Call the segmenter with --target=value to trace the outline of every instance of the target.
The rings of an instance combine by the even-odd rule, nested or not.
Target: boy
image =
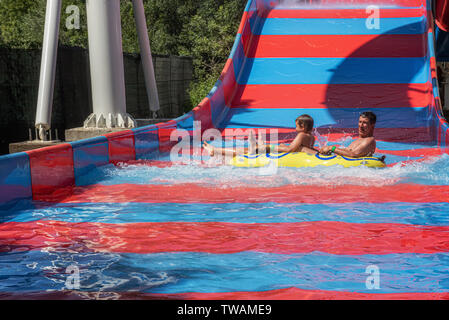
[[[295,122],[296,124],[296,130],[298,134],[290,145],[281,144],[277,147],[272,145],[265,145],[260,136],[257,145],[256,143],[253,132],[250,132],[249,143],[249,148],[229,149],[214,147],[205,142],[204,141],[203,147],[209,152],[210,156],[214,156],[217,152],[222,155],[230,155],[235,156],[238,154],[253,153],[274,152],[297,152],[306,151],[302,149],[313,149],[315,138],[312,134],[314,123],[313,118],[306,114],[298,117]]]

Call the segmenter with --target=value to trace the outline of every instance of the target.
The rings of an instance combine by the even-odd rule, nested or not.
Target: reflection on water
[[[123,294],[252,291],[263,291],[294,287],[313,290],[322,290],[368,292],[365,286],[365,268],[369,265],[378,265],[382,273],[381,290],[377,293],[412,292],[440,292],[449,290],[447,263],[449,258],[446,253],[414,254],[413,248],[430,239],[427,233],[419,239],[408,239],[407,232],[396,226],[436,228],[448,226],[448,203],[388,203],[372,204],[362,203],[332,204],[273,203],[268,198],[266,203],[186,204],[98,203],[88,204],[39,204],[21,203],[0,212],[0,292],[61,292],[67,290],[67,267],[76,266],[79,270],[80,290],[74,290],[77,297],[83,299],[121,299]],[[84,178],[85,185],[97,182],[104,184],[177,184],[192,183],[221,188],[240,186],[264,188],[293,185],[332,185],[393,186],[400,183],[410,183],[428,185],[449,185],[449,155],[443,155],[405,165],[399,164],[384,169],[324,167],[308,168],[279,168],[275,174],[260,175],[260,170],[219,166],[212,161],[187,165],[175,165],[162,168],[143,164],[124,164],[104,167]],[[204,245],[212,250],[215,246],[221,250],[243,246],[245,251],[231,254],[200,252],[175,252],[137,253],[150,247],[187,248]],[[367,239],[381,245],[392,234],[398,234],[390,246],[411,247],[407,253],[372,255],[361,243]],[[319,244],[325,249],[302,254],[282,254],[259,251],[258,246],[265,243],[285,248],[301,245],[313,248]],[[246,229],[257,224],[274,224],[271,232],[257,238]],[[304,233],[293,234],[279,227],[283,223],[300,224]],[[344,255],[345,245],[349,238],[354,242],[347,247],[357,246],[362,254]],[[423,246],[427,248],[445,248],[447,240],[437,238],[433,242]],[[327,244],[331,247],[338,244],[342,246],[343,253],[324,252]],[[327,232],[312,229],[323,221]],[[179,223],[174,227],[161,227],[160,223]],[[373,227],[377,224],[392,225],[392,229]],[[209,228],[202,227],[203,223],[215,223]],[[346,224],[354,226],[345,231]],[[369,224],[365,231],[361,224]]]
[[[264,291],[292,287],[302,288],[308,290],[321,290],[369,292],[365,286],[366,275],[365,268],[369,265],[378,265],[382,271],[381,288],[377,293],[409,292],[445,292],[449,286],[449,272],[446,266],[449,261],[449,255],[445,253],[431,255],[427,254],[401,254],[352,256],[348,255],[333,255],[317,252],[309,254],[295,254],[285,255],[257,252],[246,252],[229,255],[213,255],[205,253],[161,253],[149,255],[121,254],[84,254],[55,252],[16,253],[14,266],[5,262],[5,255],[0,255],[0,277],[2,281],[0,287],[1,292],[37,292],[41,291],[53,292],[65,289],[66,274],[64,270],[73,264],[80,268],[80,290],[72,291],[82,299],[120,299],[122,293],[154,293],[213,292],[246,291]]]

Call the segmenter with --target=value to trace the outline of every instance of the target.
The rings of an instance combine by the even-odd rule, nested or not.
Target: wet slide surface
[[[253,0],[248,3],[232,53],[216,86],[202,104],[191,114],[154,129],[135,129],[131,140],[127,135],[62,147],[60,153],[46,155],[45,160],[31,151],[21,167],[31,171],[33,198],[0,207],[0,297],[92,299],[99,298],[138,299],[449,299],[449,238],[449,157],[446,153],[447,125],[441,117],[435,67],[432,28],[427,4],[419,0],[376,2],[379,13],[378,25],[369,19],[372,13],[366,11],[371,1],[313,1],[312,6],[292,1],[276,2]],[[174,128],[191,129],[193,118],[221,130],[224,139],[230,139],[229,132],[253,130],[257,133],[276,128],[280,136],[272,143],[289,142],[295,136],[294,121],[303,112],[314,117],[318,143],[347,145],[356,138],[359,113],[372,110],[379,117],[376,128],[377,154],[387,154],[387,168],[380,170],[365,168],[278,168],[275,173],[261,170],[221,166],[205,155],[201,161],[186,165],[171,162],[168,154],[167,132]],[[50,161],[54,166],[53,175],[38,174],[37,168],[47,166]],[[74,184],[51,192],[51,185],[73,180]],[[79,283],[66,282],[74,267],[78,271]],[[88,157],[96,165],[87,171],[83,163]],[[73,178],[64,168],[74,167]],[[242,147],[246,142],[241,139],[234,142]],[[129,155],[125,160],[116,154]]]

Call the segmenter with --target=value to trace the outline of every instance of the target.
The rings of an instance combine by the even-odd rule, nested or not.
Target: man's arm
[[[334,153],[338,155],[347,157],[358,158],[366,156],[371,152],[373,143],[375,142],[374,138],[370,139],[366,139],[355,147],[353,148],[347,147],[349,148],[338,148],[340,147],[335,148]],[[332,150],[333,146],[328,146],[324,148],[323,148],[321,153],[327,153]]]

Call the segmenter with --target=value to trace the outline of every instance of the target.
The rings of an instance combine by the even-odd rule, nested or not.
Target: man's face
[[[360,117],[359,120],[359,136],[363,138],[364,137],[368,137],[373,135],[374,129],[374,124],[371,124],[369,119],[364,117]]]

